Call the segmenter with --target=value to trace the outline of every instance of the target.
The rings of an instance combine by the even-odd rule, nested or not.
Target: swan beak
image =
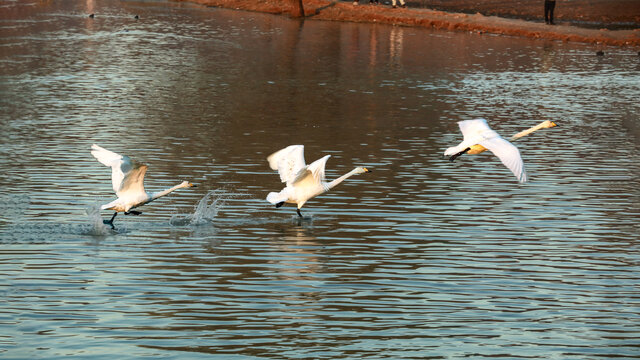
[[[363,168],[365,173],[367,173],[372,172],[372,171],[365,167],[366,168]]]
[[[550,122],[550,127],[554,127],[559,126],[554,122]]]

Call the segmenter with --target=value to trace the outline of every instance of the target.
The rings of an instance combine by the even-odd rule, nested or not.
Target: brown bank
[[[407,8],[392,8],[388,5],[369,5],[368,0],[360,0],[357,6],[350,1],[303,0],[305,17],[324,20],[380,23],[405,26],[416,26],[467,32],[500,34],[533,38],[629,47],[640,47],[640,28],[620,30],[611,30],[606,28],[608,24],[625,23],[629,28],[640,22],[638,0],[557,0],[556,13],[557,25],[547,25],[536,20],[542,16],[543,1],[524,1],[512,0],[506,8],[503,1],[488,0],[483,2],[467,0],[424,0],[413,3],[409,0]],[[179,0],[226,8],[289,15],[295,12],[293,0]],[[602,24],[603,28],[587,28],[573,25],[571,21],[582,21],[594,24]],[[605,7],[601,8],[588,7],[595,2]],[[433,10],[428,6],[445,8],[449,11]],[[502,16],[484,15],[479,12],[468,14],[476,10],[481,11],[485,14],[498,14]],[[610,4],[621,4],[624,6],[604,6]],[[563,5],[567,9],[563,15]],[[594,14],[600,10],[603,14]],[[538,15],[534,13],[539,8]]]

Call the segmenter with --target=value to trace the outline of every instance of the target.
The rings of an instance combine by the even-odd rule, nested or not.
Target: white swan
[[[545,128],[557,127],[557,123],[547,120],[546,120],[535,126],[525,130],[513,135],[510,139],[510,141],[514,141],[519,139],[536,131]],[[450,161],[454,161],[458,157],[465,153],[472,154],[478,154],[483,152],[488,149],[479,144],[474,145],[470,146],[470,150],[461,152],[462,153],[455,154],[451,156]]]
[[[143,182],[148,166],[132,160],[129,156],[124,156],[105,149],[93,143],[91,153],[101,163],[112,168],[112,182],[113,188],[118,198],[110,203],[101,206],[101,210],[113,210],[116,211],[109,221],[104,221],[105,224],[109,224],[113,228],[113,221],[119,212],[123,212],[127,215],[138,215],[142,213],[131,210],[168,194],[180,188],[195,187],[195,185],[187,181],[181,183],[163,191],[149,193],[145,191]]]
[[[445,150],[444,155],[449,156],[451,161],[465,153],[475,154],[480,153],[488,149],[497,156],[506,167],[512,171],[519,181],[523,183],[527,181],[527,176],[519,150],[512,144],[503,138],[489,127],[485,119],[475,119],[457,122],[463,135],[463,141],[458,145]],[[520,138],[526,134],[519,136]],[[520,133],[513,136],[519,135]]]
[[[286,187],[281,192],[272,192],[268,194],[266,200],[280,208],[284,203],[292,203],[297,205],[297,214],[302,217],[300,210],[303,205],[310,199],[328,191],[346,179],[354,175],[369,172],[371,171],[364,167],[357,167],[348,173],[330,182],[325,182],[325,168],[326,162],[331,155],[327,155],[315,161],[307,166],[304,159],[304,145],[292,145],[274,153],[267,158],[270,168],[278,171],[281,181],[286,183]]]

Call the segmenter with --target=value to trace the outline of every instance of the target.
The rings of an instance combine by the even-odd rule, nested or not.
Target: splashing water
[[[230,196],[225,190],[210,190],[199,202],[196,206],[193,214],[181,215],[173,215],[170,221],[170,224],[175,226],[194,225],[200,225],[211,224],[215,219],[219,210],[223,207],[225,202]]]
[[[21,218],[29,207],[31,201],[29,196],[25,195],[19,195],[5,194],[0,196],[0,220],[10,222],[14,219]]]
[[[100,204],[95,204],[85,208],[85,212],[89,219],[89,223],[76,224],[55,222],[39,222],[19,217],[10,217],[11,221],[4,223],[0,220],[0,243],[15,243],[19,242],[40,243],[46,243],[58,240],[62,237],[82,235],[103,236],[114,234],[114,232],[110,227],[105,225],[100,215]],[[14,198],[12,202],[5,202],[3,208],[11,214],[21,214],[28,206],[28,196],[18,201]]]
[[[100,205],[96,203],[96,204],[87,207],[85,210],[86,213],[89,218],[91,224],[91,228],[89,230],[86,234],[88,235],[101,236],[107,235],[113,233],[111,227],[104,224],[100,211]]]

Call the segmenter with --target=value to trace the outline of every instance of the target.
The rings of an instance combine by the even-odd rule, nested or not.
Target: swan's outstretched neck
[[[162,197],[178,189],[182,188],[191,187],[195,187],[195,185],[189,182],[185,181],[182,182],[182,183],[162,191],[156,192],[151,194],[150,201],[154,200],[160,197]]]
[[[331,189],[339,184],[348,178],[354,175],[369,172],[371,171],[366,168],[358,167],[351,171],[326,184],[326,188],[327,190]]]
[[[530,134],[540,129],[544,128],[548,128],[552,127],[557,126],[555,123],[548,120],[547,120],[533,127],[526,130],[520,132],[512,136],[510,140],[513,141]]]

